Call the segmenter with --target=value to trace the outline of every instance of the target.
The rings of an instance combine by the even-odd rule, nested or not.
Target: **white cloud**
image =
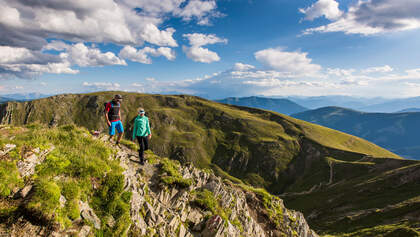
[[[140,83],[132,83],[131,86],[136,87],[144,87],[144,85]]]
[[[156,45],[161,46],[166,46],[177,47],[178,45],[172,36],[176,29],[172,28],[168,28],[165,30],[160,30],[153,24],[147,24],[144,28],[143,32],[141,32],[141,36],[144,40]]]
[[[68,74],[75,74],[79,71],[70,68],[71,64],[59,56],[55,55],[43,54],[39,51],[35,51],[20,47],[0,46],[0,79],[9,79],[17,77],[22,78],[32,78],[39,75],[43,73],[50,73],[59,74],[63,73]]]
[[[240,63],[235,63],[234,68],[234,70],[243,71],[245,71],[256,68],[252,65]]]
[[[255,58],[260,62],[265,65],[280,72],[287,73],[297,76],[314,76],[321,70],[321,66],[316,64],[312,64],[312,59],[308,58],[307,53],[295,52],[290,52],[284,51],[280,48],[270,48],[263,50],[259,51],[254,54]]]
[[[103,90],[118,90],[122,87],[121,86],[119,83],[103,82],[95,82],[91,83],[87,82],[83,82],[83,84],[82,85],[92,91]]]
[[[97,48],[89,48],[82,43],[78,43],[70,46],[66,49],[66,53],[62,53],[61,56],[67,59],[72,63],[83,67],[92,66],[118,65],[126,65],[126,62],[122,59],[118,58],[114,53],[110,52],[103,53]]]
[[[342,11],[340,11],[339,7],[339,3],[334,0],[318,0],[318,1],[309,7],[304,9],[299,9],[300,12],[306,15],[305,20],[309,20],[311,21],[319,17],[324,16],[328,19],[332,20],[337,19],[342,15]]]
[[[348,79],[344,79],[339,82],[343,85],[350,85],[365,86],[369,85],[369,82],[364,80],[358,80],[355,78],[346,78]]]
[[[209,63],[220,61],[220,58],[216,52],[211,51],[206,48],[198,47],[192,46],[194,47],[189,47],[183,46],[183,50],[187,57],[196,62]]]
[[[217,53],[210,50],[201,46],[204,46],[210,44],[222,43],[227,44],[229,40],[220,38],[213,34],[208,35],[199,33],[194,33],[192,34],[184,34],[183,37],[187,38],[191,47],[183,46],[183,50],[187,57],[191,59],[196,62],[209,63],[215,62],[221,60]]]
[[[347,34],[355,34],[370,35],[382,33],[411,30],[420,28],[420,17],[419,13],[420,5],[420,1],[414,0],[371,0],[367,1],[363,0],[358,0],[358,2],[348,8],[348,11],[331,23],[318,27],[306,29],[303,34],[310,34],[316,32],[343,32]]]
[[[175,51],[167,47],[178,47],[177,43],[173,36],[176,30],[171,27],[162,27],[162,23],[170,17],[180,18],[184,21],[194,21],[198,24],[210,24],[210,19],[224,16],[217,9],[216,0],[88,0],[61,1],[51,0],[36,1],[14,0],[0,0],[0,61],[0,78],[28,77],[45,72],[54,73],[77,73],[78,71],[70,68],[71,65],[87,66],[126,65],[125,61],[117,56],[112,52],[102,52],[94,46],[87,46],[91,43],[109,43],[136,48],[141,46],[146,42],[160,47],[147,46],[144,51],[139,50],[128,56],[136,61],[147,63],[151,62],[150,56],[163,56],[170,60],[175,60]],[[220,40],[226,44],[227,40],[218,38],[213,35],[208,35],[205,44],[214,44],[213,40]],[[193,49],[194,52],[200,51],[206,53],[208,58],[203,61],[209,61],[209,54],[214,61],[214,52],[198,49]],[[57,39],[50,42],[46,39]],[[52,53],[48,51],[56,51],[60,53]],[[38,71],[29,71],[33,69]]]
[[[217,5],[215,0],[206,1],[196,0],[190,0],[186,6],[182,9],[178,9],[175,14],[178,16],[182,17],[182,19],[186,21],[190,21],[191,19],[196,18],[199,25],[210,25],[210,18],[213,17],[221,17],[224,15],[216,11]]]
[[[163,47],[158,48],[158,49],[147,47],[138,50],[135,48],[131,46],[126,46],[120,51],[119,55],[122,59],[123,58],[133,61],[146,64],[151,64],[152,62],[151,57],[150,59],[149,55],[155,56],[153,57],[163,56],[167,58],[169,60],[173,60],[176,58],[175,53],[171,48]]]
[[[208,35],[200,33],[193,33],[191,34],[183,34],[183,37],[187,38],[189,40],[189,44],[192,46],[199,47],[210,44],[222,43],[227,44],[229,40],[217,37],[215,34],[208,34]]]
[[[388,65],[384,65],[386,66],[378,67],[372,67],[362,70],[362,73],[367,73],[365,74],[374,73],[383,73],[392,72],[394,69]]]
[[[155,82],[156,80],[156,79],[152,77],[149,77],[145,79],[146,81],[151,82]]]
[[[327,74],[332,75],[339,77],[346,76],[350,76],[357,70],[353,69],[348,69],[332,68],[327,68]]]

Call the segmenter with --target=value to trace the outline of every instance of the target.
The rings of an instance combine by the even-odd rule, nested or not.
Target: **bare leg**
[[[121,140],[122,139],[123,133],[119,133],[117,141],[119,143]]]
[[[108,141],[111,142],[113,140],[114,136],[113,135],[109,137]]]

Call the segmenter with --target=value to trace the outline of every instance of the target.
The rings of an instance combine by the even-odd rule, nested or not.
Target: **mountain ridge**
[[[392,113],[367,113],[339,107],[324,107],[319,109],[307,111],[292,115],[294,117],[335,129],[357,136],[362,137],[403,156],[416,159],[420,159],[420,148],[416,142],[419,138],[420,129],[417,124],[420,118],[420,113],[416,112]]]
[[[258,108],[272,111],[288,115],[304,111],[308,109],[290,100],[282,98],[283,99],[270,98],[253,96],[251,97],[231,97],[219,100],[214,100],[217,102],[226,104],[242,106]]]

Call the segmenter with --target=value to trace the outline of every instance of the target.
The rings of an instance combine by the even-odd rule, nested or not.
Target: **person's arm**
[[[132,138],[133,142],[134,141],[136,136],[137,127],[136,118],[134,121],[133,133]]]
[[[111,124],[109,120],[108,113],[110,109],[109,106],[109,104],[107,104],[105,109],[106,113],[105,111],[105,116],[108,126],[111,126]]]
[[[152,134],[150,128],[149,120],[147,120],[146,128],[147,130],[149,140],[152,136]]]

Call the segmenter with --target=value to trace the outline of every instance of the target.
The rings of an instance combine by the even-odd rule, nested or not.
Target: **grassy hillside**
[[[232,97],[220,100],[217,100],[217,102],[234,105],[250,107],[263,109],[272,111],[288,115],[301,112],[308,110],[308,109],[294,102],[287,99],[280,99],[270,98],[258,97],[252,96],[254,97],[242,97],[240,98],[236,97]]]
[[[404,157],[415,159],[420,159],[420,146],[418,142],[420,138],[420,126],[418,125],[420,120],[420,113],[368,113],[356,111],[338,107],[326,107],[315,110],[307,111],[293,115],[292,116],[306,121],[318,124],[361,137],[390,150]]]
[[[192,161],[202,167],[220,168],[232,175],[240,178],[259,179],[259,175],[267,182],[265,186],[277,182],[276,178],[300,152],[301,138],[305,137],[315,142],[332,148],[371,155],[377,157],[399,157],[394,154],[361,139],[342,133],[294,119],[283,115],[261,110],[225,105],[190,96],[170,96],[123,93],[122,115],[127,139],[131,136],[132,122],[136,115],[138,107],[144,107],[150,119],[154,137],[152,143],[153,150],[159,154],[183,161]],[[73,123],[91,130],[107,130],[103,112],[103,103],[109,101],[115,93],[111,92],[103,92],[81,95],[63,95],[22,103],[8,103],[1,107],[1,122],[19,125],[37,122],[53,126]]]
[[[386,158],[378,159],[369,156],[361,157],[357,154],[344,156],[340,151],[324,153],[318,144],[306,143],[302,149],[306,150],[312,155],[304,155],[294,160],[284,174],[284,178],[291,177],[286,191],[281,195],[287,206],[302,211],[310,224],[320,233],[340,235],[354,233],[354,236],[379,236],[377,228],[371,235],[358,233],[360,231],[374,228],[378,226],[399,228],[403,226],[418,231],[420,220],[420,161],[390,159]]]
[[[147,163],[139,166],[133,143],[124,140],[124,145],[116,146],[108,143],[107,135],[93,136],[88,130],[71,125],[65,125],[55,128],[50,128],[41,125],[31,124],[23,127],[0,126],[0,233],[9,236],[175,236],[215,236],[216,232],[224,236],[270,236],[273,232],[277,236],[317,236],[308,226],[302,214],[285,208],[281,199],[268,193],[262,189],[256,189],[243,184],[238,185],[215,176],[211,171],[198,169],[191,165],[182,166],[179,162],[157,156],[151,151],[146,152]]]
[[[122,93],[124,98],[122,106],[123,122],[127,132],[125,137],[130,138],[132,122],[139,107],[144,107],[151,122],[153,137],[151,143],[152,149],[156,154],[185,162],[190,161],[203,168],[210,168],[217,174],[238,183],[244,182],[259,187],[263,187],[275,194],[287,194],[284,199],[296,209],[304,211],[307,216],[316,211],[321,212],[342,205],[345,197],[358,192],[358,187],[353,182],[364,182],[392,170],[405,167],[409,161],[403,160],[393,153],[360,138],[273,112],[245,107],[226,105],[191,96],[171,96]],[[7,123],[18,125],[33,123],[48,124],[53,127],[58,125],[75,124],[93,130],[101,130],[106,133],[106,126],[103,113],[103,103],[109,101],[116,92],[97,93],[77,95],[61,95],[30,102],[5,104],[0,107],[0,118],[3,124]],[[378,205],[371,201],[372,195],[379,195],[386,189],[374,188],[369,192],[358,193],[359,202],[355,205],[356,209],[382,208],[387,203],[392,205],[420,194],[410,190],[418,186],[405,186],[411,194],[404,196],[404,192],[397,187],[387,186],[390,191]],[[326,233],[338,232],[347,233],[358,231],[368,226],[368,223],[359,224],[348,221],[346,227],[335,228],[327,214],[324,218],[314,219],[309,218],[310,223]],[[338,163],[337,168],[343,165],[349,169],[333,169],[337,172],[331,184],[344,186],[333,199],[327,197],[331,194],[322,192],[330,180],[331,162]],[[314,196],[316,192],[297,197],[294,193],[305,193],[313,188],[321,192],[320,197]],[[407,185],[414,185],[419,179],[415,177],[407,181]],[[373,162],[377,168],[373,174],[369,168]],[[353,180],[354,176],[361,176],[360,180]],[[350,213],[346,209],[341,215]],[[406,209],[405,214],[412,213]]]

